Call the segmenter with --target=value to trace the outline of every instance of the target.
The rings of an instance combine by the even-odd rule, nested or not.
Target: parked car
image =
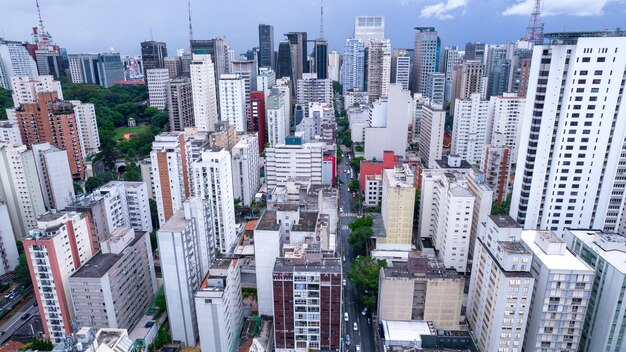
[[[144,327],[147,328],[152,328],[150,327],[154,326],[155,322],[153,321],[148,321],[145,325]]]
[[[366,315],[368,310],[366,306],[362,311],[361,313],[364,317]]]
[[[356,322],[354,322],[353,325],[353,330],[356,331],[358,330],[358,326]]]
[[[347,312],[344,312],[344,320],[347,321],[349,320],[349,316]]]
[[[350,335],[346,335],[345,343],[349,346],[351,342],[350,337]]]
[[[347,285],[347,280],[345,279],[344,278],[342,283],[344,287],[345,286]]]
[[[355,350],[356,352],[360,352],[361,348],[360,350],[360,345],[356,345],[356,349]]]

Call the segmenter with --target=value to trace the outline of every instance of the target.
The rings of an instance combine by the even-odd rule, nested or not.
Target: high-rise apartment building
[[[270,68],[275,69],[274,39],[273,25],[259,24],[259,49],[258,66],[262,67]]]
[[[532,51],[527,49],[516,49],[514,53],[511,64],[510,76],[508,81],[509,85],[508,91],[516,93],[521,97],[525,97],[528,87],[528,83],[531,63],[532,61]]]
[[[445,73],[429,73],[427,76],[427,80],[424,89],[423,96],[429,98],[430,104],[433,107],[439,109],[443,109],[444,105],[445,89]]]
[[[506,137],[500,133],[493,133],[490,145],[486,145],[484,160],[482,164],[482,170],[485,175],[485,182],[495,193],[495,200],[500,204],[506,200],[509,193],[509,181],[511,177],[512,155],[511,150],[504,142]]]
[[[533,257],[530,271],[535,281],[532,293],[532,299],[523,347],[527,352],[532,350],[553,352],[565,350],[574,351],[578,350],[583,331],[585,316],[592,290],[594,270],[567,250],[565,242],[556,234],[546,230],[524,230],[521,235],[522,241],[527,250],[532,253]]]
[[[19,127],[16,121],[4,121],[0,123],[0,143],[7,143],[11,145],[17,146],[23,144],[21,138]]]
[[[302,105],[304,109],[304,115],[308,117],[308,111],[309,103],[332,103],[333,95],[333,85],[331,79],[317,79],[312,75],[305,74],[303,79],[299,79],[297,82],[297,103]]]
[[[614,233],[624,221],[623,205],[625,181],[622,176],[626,171],[626,156],[622,142],[626,137],[626,119],[620,118],[623,110],[619,97],[624,87],[622,74],[626,67],[626,56],[620,54],[626,50],[626,37],[616,36],[611,32],[593,32],[580,34],[558,33],[548,36],[552,40],[551,44],[534,47],[526,105],[521,129],[520,146],[517,162],[517,176],[515,180],[510,214],[526,228],[548,229],[561,233],[566,228],[592,228]]]
[[[153,190],[157,206],[160,226],[162,225],[177,211],[182,208],[183,201],[190,196],[191,189],[190,178],[190,166],[191,162],[190,147],[189,143],[182,132],[165,132],[156,136],[152,146],[152,150],[150,155],[152,172]]]
[[[266,101],[270,93],[271,88],[276,84],[276,72],[269,68],[260,67],[259,72],[257,76],[257,81],[256,83],[257,91],[261,91],[264,92],[264,95]]]
[[[389,39],[372,39],[369,44],[368,50],[367,81],[367,90],[369,95],[370,103],[382,97],[386,97],[388,95],[391,70],[391,44]]]
[[[38,74],[36,63],[27,50],[26,45],[20,42],[0,39],[0,87],[7,89],[13,90],[11,78],[15,76],[25,76],[33,80],[37,78]]]
[[[170,131],[182,131],[187,127],[195,127],[194,103],[192,81],[186,77],[178,77],[169,81],[167,88],[167,104],[169,115]]]
[[[278,186],[284,186],[291,179],[304,179],[309,180],[312,185],[321,185],[323,181],[322,161],[323,157],[324,143],[319,142],[313,143],[303,143],[297,138],[289,138],[287,142],[274,145],[266,149],[266,158],[265,162],[266,176],[266,181],[268,189],[272,189]]]
[[[232,161],[233,193],[234,198],[240,200],[244,206],[250,206],[254,200],[256,194],[259,189],[260,185],[259,150],[259,139],[257,134],[247,134],[242,136],[235,146],[231,149]]]
[[[76,119],[79,129],[80,139],[83,152],[83,157],[85,158],[99,152],[100,146],[100,141],[94,104],[90,103],[85,103],[75,100],[71,100],[70,102],[73,106]]]
[[[193,194],[197,197],[208,200],[210,206],[212,221],[212,232],[215,239],[215,246],[216,250],[223,254],[232,253],[232,249],[237,240],[237,230],[235,226],[235,218],[232,168],[230,153],[224,149],[213,149],[202,152],[201,159],[197,160],[191,165],[192,173]]]
[[[206,54],[192,54],[192,61],[190,65],[191,83],[192,89],[193,103],[194,125],[198,131],[203,132],[213,131],[215,124],[219,121],[214,72],[214,65],[210,55]]]
[[[111,181],[106,184],[94,190],[91,196],[97,199],[102,197],[104,206],[109,232],[113,232],[117,227],[125,227],[132,228],[137,231],[151,232],[153,228],[149,204],[147,185],[143,182],[119,181]]]
[[[441,42],[435,27],[415,27],[417,31],[415,35],[413,58],[413,63],[411,79],[411,91],[414,93],[423,93],[428,74],[435,72],[439,72],[440,53],[441,47]]]
[[[274,338],[276,349],[281,351],[306,349],[335,350],[340,348],[342,316],[342,276],[341,263],[339,259],[322,259],[318,262],[310,262],[278,258],[275,263],[273,272],[274,318]],[[305,297],[316,298],[305,300],[292,298]]]
[[[381,211],[383,222],[385,229],[385,237],[376,239],[376,248],[384,250],[395,250],[410,251],[413,241],[413,225],[415,194],[415,182],[414,175],[407,163],[402,165],[397,165],[392,169],[386,169],[382,170],[382,178],[383,182],[382,192]]]
[[[446,81],[445,92],[445,101],[450,101],[452,96],[453,84],[454,68],[458,65],[462,64],[463,60],[463,56],[461,51],[459,51],[457,47],[453,46],[454,47],[445,47],[442,55],[443,59],[442,71],[444,72]]]
[[[437,329],[452,329],[456,330],[460,328],[463,294],[465,283],[465,278],[454,270],[445,269],[442,262],[418,252],[409,252],[407,262],[394,261],[380,271],[378,294],[378,321],[387,320],[405,321],[420,320],[432,321]]]
[[[470,325],[470,331],[479,350],[489,352],[504,351],[509,352],[520,351],[523,345],[535,281],[530,273],[532,260],[532,255],[521,243],[522,227],[509,216],[502,216],[490,215],[487,220],[485,230],[478,233],[473,256],[473,264],[467,301],[467,310],[466,315]]]
[[[625,292],[622,287],[626,277],[626,269],[624,264],[626,259],[626,240],[623,235],[615,233],[608,233],[598,230],[569,230],[565,231],[564,238],[569,248],[577,257],[595,270],[592,289],[579,343],[579,350],[588,351],[601,351],[612,350],[617,351],[625,348],[626,344],[623,338],[624,311],[626,307],[622,303],[625,298]]]
[[[266,111],[265,107],[266,95],[264,91],[256,91],[250,93],[250,132],[256,132],[258,140],[258,149],[259,153],[263,152],[265,148],[265,144],[268,142],[267,133]]]
[[[443,142],[446,114],[444,110],[438,109],[428,106],[423,106],[420,120],[419,133],[420,133],[418,145],[419,145],[419,151],[418,153],[422,161],[427,168],[434,168],[435,164],[435,160],[441,159],[443,155]]]
[[[44,203],[47,209],[63,210],[75,197],[74,185],[72,179],[67,153],[63,150],[46,142],[35,144],[31,146],[41,189],[44,199]]]
[[[409,89],[411,68],[412,62],[412,49],[394,49],[392,53],[391,66],[391,75],[390,79],[391,83],[395,83],[401,85],[403,89]]]
[[[11,224],[11,220],[7,204],[0,200],[0,274],[4,275],[14,270],[19,262],[19,255],[16,242],[16,236]]]
[[[292,75],[290,76],[293,82],[295,82],[303,77],[303,73],[309,72],[308,67],[307,32],[290,32],[285,34],[289,43],[291,52],[291,63]]]
[[[160,228],[157,232],[157,236],[165,294],[172,339],[180,342],[186,346],[195,346],[198,338],[198,327],[194,297],[201,283],[203,276],[201,272],[201,253],[198,240],[202,235],[198,230],[196,218],[191,217],[191,213],[181,208],[174,213]]]
[[[239,347],[239,338],[241,326],[243,322],[243,305],[241,289],[241,274],[237,259],[223,258],[216,258],[211,265],[195,296],[195,301],[201,350],[210,352],[233,351]]]
[[[510,45],[500,45],[489,48],[486,67],[486,75],[488,78],[487,92],[486,97],[502,95],[503,93],[508,92],[510,74],[511,66],[510,51],[512,51],[512,44]]]
[[[149,306],[157,290],[156,280],[149,232],[135,232],[132,228],[120,227],[111,233],[111,237],[100,244],[101,251],[90,259],[69,277],[68,283],[75,314],[75,319],[79,326],[90,326],[94,328],[116,328],[131,329],[135,327]]]
[[[83,213],[53,211],[42,215],[38,218],[37,225],[23,241],[24,250],[33,284],[45,336],[55,343],[60,343],[66,335],[72,333],[73,329],[71,323],[75,316],[75,312],[70,295],[69,277],[74,273],[84,264],[92,258],[95,253],[87,217]]]
[[[164,68],[157,69],[152,69],[146,70],[146,78],[148,90],[149,101],[149,105],[160,110],[165,110],[167,103],[167,94],[170,78],[168,69]]]
[[[343,87],[344,93],[349,90],[356,89],[362,90],[364,88],[365,78],[365,46],[362,40],[354,38],[350,38],[346,40],[344,48],[343,61],[341,67],[341,82]]]
[[[73,179],[84,179],[85,173],[85,168],[83,154],[83,149],[80,138],[80,129],[78,125],[73,105],[67,101],[59,100],[57,92],[50,92],[48,93],[37,93],[37,102],[21,104],[16,110],[17,119],[20,126],[20,130],[23,142],[27,147],[31,148],[33,144],[47,142],[60,148],[66,151],[70,165]]]
[[[180,57],[165,57],[164,60],[164,65],[166,70],[167,70],[169,78],[172,79],[182,75],[182,56]]]
[[[34,79],[30,79],[28,76],[15,76],[11,78],[12,85],[13,89],[12,93],[13,103],[16,108],[22,104],[31,103],[36,103],[38,100],[38,93],[49,93],[56,92],[58,99],[63,100],[63,96],[60,81],[54,79],[54,77],[49,75],[44,76],[39,76]]]
[[[27,235],[29,229],[37,226],[37,218],[45,212],[45,207],[43,195],[40,186],[37,169],[37,163],[31,150],[27,150],[25,145],[16,146],[8,144],[0,144],[0,201],[6,203],[10,217],[10,221],[16,238],[20,238]]]
[[[237,132],[247,132],[246,106],[245,85],[245,79],[238,74],[225,74],[220,77],[219,82],[219,96],[221,116],[221,121],[228,121],[230,125],[234,126]]]
[[[268,142],[270,146],[274,146],[284,143],[289,131],[290,124],[289,117],[289,110],[292,108],[287,104],[288,98],[284,91],[283,91],[278,88],[272,88],[266,104],[266,116],[267,120]]]
[[[167,57],[167,48],[166,43],[162,42],[150,41],[141,42],[141,52],[143,67],[143,71],[146,72],[150,69],[159,68],[165,68],[165,57]]]
[[[454,111],[455,105],[457,99],[466,99],[475,93],[481,93],[481,89],[483,88],[483,79],[484,65],[479,61],[466,61],[460,65],[455,66],[452,81],[451,110]]]
[[[215,37],[217,38],[206,40],[191,40],[190,45],[192,54],[206,54],[210,55],[214,65],[214,73],[217,87],[218,81],[221,75],[224,74],[230,73],[230,61],[234,58],[229,54],[230,48],[225,37]]]
[[[491,121],[489,117],[489,101],[481,99],[480,93],[475,93],[463,100],[457,99],[454,112],[454,120],[452,136],[451,154],[458,155],[473,165],[478,165],[483,161],[485,154],[485,147],[489,142],[491,138]]]
[[[525,97],[521,97],[515,93],[505,93],[500,96],[492,96],[489,103],[489,118],[491,126],[491,138],[492,144],[497,133],[501,135],[505,138],[500,144],[505,145],[511,149],[510,156],[512,164],[517,162],[518,148],[520,140],[521,126],[526,105],[526,101]]]
[[[244,80],[245,116],[249,116],[250,104],[250,93],[257,90],[257,78],[258,66],[256,60],[246,60],[240,59],[231,61],[232,68],[230,72],[232,74],[236,74]],[[245,119],[246,127],[246,132],[250,128],[248,119]]]
[[[445,267],[454,269],[458,272],[466,272],[469,254],[471,235],[471,228],[474,215],[475,198],[469,188],[465,174],[448,172],[441,170],[424,170],[422,174],[419,234],[420,238],[431,238],[434,246],[438,251],[439,258],[443,261]]]

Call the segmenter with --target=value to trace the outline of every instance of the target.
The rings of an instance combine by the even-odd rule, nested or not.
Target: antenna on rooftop
[[[325,1],[321,0],[320,17],[320,38],[323,39],[324,37],[324,2]]]
[[[540,22],[542,7],[542,0],[535,0],[534,8],[533,8],[527,29],[527,31],[524,39],[536,45],[540,45],[543,44],[543,34],[544,24]]]
[[[188,13],[189,31],[189,37],[190,41],[193,40],[192,20],[191,11],[191,6],[190,1],[192,0],[188,0]]]
[[[38,15],[39,23],[39,31],[42,33],[39,33],[40,45],[42,46],[46,46],[49,44],[48,37],[46,34],[45,28],[41,14],[40,6],[38,0],[34,0],[36,1],[36,6]]]

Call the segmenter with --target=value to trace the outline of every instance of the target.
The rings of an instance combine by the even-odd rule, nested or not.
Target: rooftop
[[[448,160],[449,156],[447,155],[443,155],[442,159],[439,160],[435,160],[435,162],[438,166],[439,168],[444,169],[471,169],[472,167],[470,163],[464,159],[461,159],[458,165],[456,166],[450,166]]]
[[[316,211],[306,211],[300,213],[300,218],[297,224],[294,224],[291,229],[292,231],[296,231],[311,232],[315,231],[318,215],[319,213]]]
[[[405,342],[409,343],[416,342],[421,345],[422,335],[435,335],[436,333],[433,324],[427,321],[399,321],[383,320],[382,325],[384,332],[384,338],[387,343],[392,342]]]
[[[100,278],[104,275],[124,256],[120,254],[102,254],[102,252],[99,252],[86,263],[75,272],[71,277],[78,278]]]
[[[172,215],[167,221],[159,230],[161,232],[180,232],[184,230],[190,224],[191,220],[185,218],[184,212],[185,211],[181,209]]]
[[[497,241],[498,245],[508,253],[511,254],[530,254],[526,248],[519,242],[503,241]]]
[[[626,253],[619,250],[606,250],[596,242],[600,239],[609,242],[617,242],[618,246],[622,246],[624,241],[626,241],[625,237],[619,234],[615,234],[605,233],[600,230],[594,230],[582,229],[578,230],[574,229],[570,229],[569,232],[581,241],[593,251],[596,253],[617,270],[621,273],[626,275]]]
[[[523,230],[521,237],[524,244],[534,256],[534,257],[542,262],[545,266],[551,270],[578,271],[590,271],[594,270],[577,258],[570,252],[566,250],[561,254],[548,254],[544,252],[536,242],[535,240],[537,236],[541,236],[549,241],[553,243],[561,239],[549,231],[529,230]]]
[[[342,270],[341,269],[341,260],[338,258],[327,259],[323,259],[319,262],[315,262],[303,263],[305,264],[287,262],[284,258],[277,258],[275,264],[274,268],[274,272],[310,272],[331,273],[340,274]]]
[[[276,210],[265,210],[258,222],[255,230],[272,231],[276,231],[280,229],[280,224],[277,223],[277,219]]]
[[[522,225],[515,221],[511,216],[507,215],[489,215],[489,218],[500,228],[522,228]]]

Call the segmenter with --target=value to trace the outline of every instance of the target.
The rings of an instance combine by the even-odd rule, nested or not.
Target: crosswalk
[[[349,230],[349,229],[348,225],[343,225],[341,228],[341,230]]]
[[[347,212],[345,213],[341,213],[340,217],[356,217],[357,215],[357,213],[351,212]]]

